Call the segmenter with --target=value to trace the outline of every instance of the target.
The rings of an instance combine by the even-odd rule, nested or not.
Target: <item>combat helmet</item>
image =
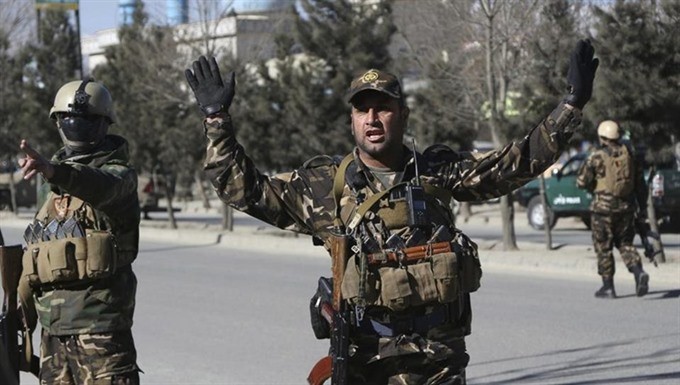
[[[95,82],[90,78],[84,80],[69,82],[60,88],[55,97],[54,104],[50,111],[50,118],[55,120],[62,140],[67,149],[75,153],[85,153],[91,151],[103,141],[107,134],[109,125],[115,121],[112,98],[108,90],[102,84]]]
[[[72,81],[62,86],[58,91],[54,100],[54,104],[51,109],[49,115],[50,119],[56,119],[56,114],[60,112],[69,113],[80,115],[97,115],[107,117],[111,123],[116,121],[113,105],[112,98],[107,88],[100,83],[94,81],[90,78],[80,81]]]
[[[620,136],[619,131],[619,125],[615,122],[611,120],[605,120],[599,124],[597,132],[598,132],[598,136],[606,139],[613,140],[618,140]]]

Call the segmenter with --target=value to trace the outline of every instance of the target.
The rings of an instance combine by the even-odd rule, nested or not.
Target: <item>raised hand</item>
[[[200,56],[198,60],[193,62],[193,71],[188,69],[184,72],[188,83],[194,93],[195,97],[202,112],[207,116],[213,115],[220,112],[227,112],[233,99],[235,92],[235,77],[234,72],[229,72],[227,85],[223,82],[218,65],[214,57],[209,60],[204,56]]]
[[[569,86],[569,94],[565,101],[569,104],[578,108],[582,109],[592,96],[593,80],[600,61],[594,57],[594,50],[589,39],[579,41],[571,55],[567,79]]]
[[[20,144],[20,148],[26,156],[25,158],[19,159],[19,165],[22,169],[23,177],[26,181],[32,178],[38,173],[41,173],[45,178],[50,179],[54,174],[54,167],[48,159],[44,157],[29,145],[29,144],[26,140],[22,139]]]

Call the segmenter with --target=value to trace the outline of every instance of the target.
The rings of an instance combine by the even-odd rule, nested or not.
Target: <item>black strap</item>
[[[357,330],[365,334],[376,335],[383,337],[393,337],[400,334],[406,334],[417,333],[425,335],[431,329],[443,325],[452,321],[450,304],[440,304],[427,314],[417,315],[404,315],[388,317],[389,321],[380,320],[368,315],[357,325]]]

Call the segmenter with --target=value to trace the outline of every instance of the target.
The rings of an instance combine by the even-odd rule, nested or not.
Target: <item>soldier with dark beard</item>
[[[351,82],[345,99],[351,106],[351,130],[357,148],[345,157],[317,156],[291,172],[268,176],[259,171],[236,139],[228,109],[234,96],[234,73],[223,81],[215,59],[200,57],[185,74],[205,117],[203,125],[208,141],[205,169],[221,199],[235,208],[278,227],[311,235],[330,251],[332,234],[339,227],[353,242],[342,281],[341,296],[350,311],[349,355],[345,384],[464,384],[468,357],[464,339],[471,331],[470,293],[480,287],[481,269],[476,244],[455,227],[449,202],[483,200],[507,194],[534,178],[555,162],[580,122],[581,110],[590,98],[597,64],[590,41],[580,41],[572,55],[568,78],[571,91],[564,101],[520,141],[480,156],[456,152],[441,143],[417,152],[402,144],[410,111],[397,76],[375,68],[364,72]]]
[[[126,385],[139,383],[136,352],[131,332],[137,282],[131,266],[138,253],[140,210],[137,193],[137,174],[130,164],[127,141],[122,137],[108,134],[108,128],[115,120],[111,95],[102,84],[89,80],[69,82],[58,90],[50,114],[65,145],[49,160],[32,148],[25,139],[19,145],[25,156],[20,162],[25,180],[41,174],[46,182],[41,195],[42,205],[25,234],[27,245],[23,258],[23,269],[19,292],[24,308],[31,309],[30,303],[35,302],[35,310],[27,314],[29,323],[35,323],[35,311],[42,327],[40,384],[107,384]]]
[[[643,270],[641,257],[633,243],[635,232],[634,224],[636,212],[638,213],[638,220],[643,220],[646,216],[648,190],[644,180],[642,162],[636,162],[634,150],[628,143],[621,142],[618,123],[607,119],[598,126],[599,147],[589,155],[579,171],[576,185],[593,193],[593,200],[590,205],[592,238],[598,261],[598,274],[602,277],[603,286],[594,293],[597,298],[616,298],[613,276],[615,272],[613,250],[614,246],[618,249],[627,268],[634,276],[637,296],[644,296],[648,291],[649,275]]]

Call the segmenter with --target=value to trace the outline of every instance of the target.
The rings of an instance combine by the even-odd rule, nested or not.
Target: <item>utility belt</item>
[[[51,239],[28,244],[22,259],[22,274],[32,287],[49,289],[51,287],[64,287],[84,281],[88,282],[105,278],[110,276],[119,268],[130,264],[129,258],[122,258],[118,255],[114,236],[108,231],[87,229],[82,236]]]
[[[374,309],[367,311],[363,318],[357,321],[358,318],[353,313],[351,319],[356,331],[361,334],[374,335],[382,337],[394,337],[400,334],[411,334],[416,333],[426,337],[429,330],[455,321],[459,319],[458,310],[460,306],[449,304],[438,304],[424,307],[423,310],[417,309],[411,309],[407,314],[397,314],[393,312],[380,310],[376,312]]]

